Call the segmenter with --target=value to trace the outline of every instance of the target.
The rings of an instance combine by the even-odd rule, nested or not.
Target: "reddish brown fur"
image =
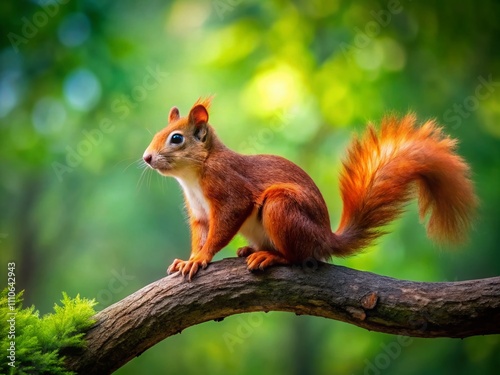
[[[343,246],[334,255],[349,255],[366,246],[381,234],[379,228],[394,220],[402,211],[403,207],[413,196],[416,187],[421,220],[430,212],[427,230],[429,237],[438,241],[457,243],[465,240],[477,202],[469,175],[469,167],[454,151],[457,142],[444,135],[441,128],[437,127],[434,121],[429,121],[419,128],[415,126],[415,116],[411,114],[400,120],[392,116],[384,118],[379,135],[371,125],[360,140],[355,139],[350,146],[341,176],[340,184],[342,197],[344,204],[341,222],[337,232]]]
[[[332,255],[345,256],[360,250],[381,234],[379,228],[394,219],[401,213],[403,205],[412,198],[414,181],[418,186],[421,217],[431,212],[428,228],[429,235],[439,240],[459,241],[465,237],[476,202],[467,166],[454,152],[455,141],[445,137],[433,122],[427,122],[420,128],[414,128],[415,118],[411,114],[398,121],[394,116],[384,119],[379,136],[371,126],[360,140],[355,139],[350,147],[341,177],[341,190],[344,206],[340,227],[336,233],[332,233],[326,204],[319,190],[309,176],[300,168],[291,162],[278,156],[266,155],[245,156],[230,150],[223,145],[208,122],[209,99],[200,100],[193,106],[188,117],[180,117],[176,108],[171,109],[169,125],[157,134],[144,154],[144,159],[162,174],[176,177],[184,189],[190,220],[192,235],[192,252],[188,261],[175,260],[168,272],[179,271],[190,278],[201,268],[206,267],[216,253],[226,245],[238,231],[249,239],[250,245],[239,250],[237,255],[247,257],[249,270],[262,269],[275,264],[298,264],[310,258],[325,259]],[[185,139],[183,144],[168,144],[170,135],[181,132]]]

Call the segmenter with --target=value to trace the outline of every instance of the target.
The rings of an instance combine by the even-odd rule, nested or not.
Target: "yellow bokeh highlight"
[[[198,52],[197,58],[198,62],[209,64],[213,64],[221,66],[232,64],[245,58],[258,46],[259,40],[259,33],[252,24],[243,21],[238,23],[232,24],[224,28],[209,34]]]
[[[250,81],[245,90],[245,98],[244,103],[248,106],[250,110],[258,115],[265,116],[281,108],[287,108],[299,102],[304,89],[300,75],[295,69],[285,63],[280,63],[272,68],[266,69],[256,75],[254,79]]]
[[[170,13],[168,13],[165,22],[165,27],[167,32],[180,36],[189,37],[191,32],[196,30],[200,30],[210,15],[210,2],[205,3],[196,1],[177,1],[172,5]]]

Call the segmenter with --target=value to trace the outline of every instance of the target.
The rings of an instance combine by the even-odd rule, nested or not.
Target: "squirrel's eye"
[[[183,143],[184,141],[184,136],[182,134],[176,133],[171,136],[170,141],[171,144],[175,144],[178,145]]]

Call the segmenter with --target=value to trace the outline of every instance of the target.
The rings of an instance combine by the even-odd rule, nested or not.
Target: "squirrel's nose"
[[[152,154],[146,154],[143,156],[143,160],[148,164],[151,164],[152,158]]]

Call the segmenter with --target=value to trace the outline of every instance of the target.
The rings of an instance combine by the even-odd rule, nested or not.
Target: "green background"
[[[315,180],[326,198],[334,226],[338,223],[342,205],[338,190],[338,173],[349,139],[370,120],[377,124],[385,113],[415,111],[421,121],[436,117],[448,133],[460,140],[459,153],[470,162],[481,205],[469,243],[451,252],[429,243],[413,203],[406,214],[388,228],[391,232],[363,254],[335,263],[397,278],[422,281],[455,281],[500,275],[499,187],[500,173],[500,5],[498,1],[281,1],[231,0],[209,1],[96,1],[62,0],[50,3],[5,1],[1,3],[0,90],[0,240],[2,276],[9,261],[16,261],[17,289],[25,289],[26,304],[34,304],[42,313],[49,312],[63,291],[99,300],[101,309],[159,278],[173,259],[189,255],[189,232],[184,213],[182,194],[176,182],[144,169],[140,159],[153,134],[166,125],[169,108],[176,105],[184,116],[197,98],[215,94],[210,121],[228,147],[244,153],[271,153],[285,156],[303,167]],[[376,333],[331,320],[275,312],[241,315],[193,327],[160,343],[118,370],[116,374],[189,374],[194,373],[269,374],[489,374],[500,367],[500,339],[499,335],[464,339],[414,339]],[[243,240],[237,237],[216,259],[233,256]]]

